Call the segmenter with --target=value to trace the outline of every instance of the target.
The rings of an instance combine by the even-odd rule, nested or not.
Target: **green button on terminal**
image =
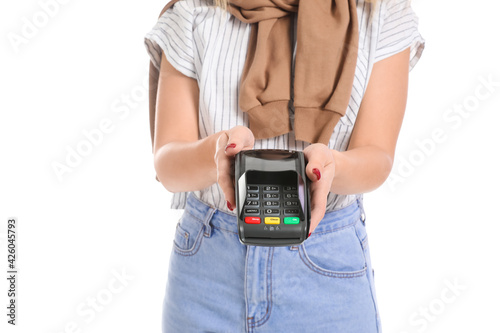
[[[299,224],[300,220],[299,217],[285,217],[284,220],[284,224]]]

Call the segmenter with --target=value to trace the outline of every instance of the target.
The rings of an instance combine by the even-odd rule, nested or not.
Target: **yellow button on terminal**
[[[278,217],[265,217],[265,224],[280,224],[280,218]]]

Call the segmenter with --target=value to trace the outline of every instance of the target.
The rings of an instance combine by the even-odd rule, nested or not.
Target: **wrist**
[[[334,164],[334,174],[331,186],[329,191],[335,193],[336,183],[337,185],[339,178],[341,180],[343,167],[344,153],[333,149],[330,149],[330,153],[331,153]]]
[[[217,182],[217,170],[216,155],[218,148],[218,144],[220,144],[219,140],[225,140],[224,137],[220,137],[225,134],[228,138],[228,131],[224,130],[221,131],[217,132],[207,137],[207,143],[205,147],[203,147],[204,151],[208,153],[210,156],[211,165],[210,170],[211,179],[214,179],[214,182]]]

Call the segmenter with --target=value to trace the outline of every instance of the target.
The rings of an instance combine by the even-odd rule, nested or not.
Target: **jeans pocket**
[[[347,278],[360,277],[366,275],[367,265],[363,249],[353,224],[336,230],[314,234],[303,243],[299,248],[299,253],[303,262],[308,268],[317,273],[326,276],[338,278]]]
[[[178,254],[185,256],[191,256],[195,254],[198,250],[203,238],[204,225],[203,222],[189,214],[189,213],[185,211],[178,222],[176,228],[173,245],[174,251]]]

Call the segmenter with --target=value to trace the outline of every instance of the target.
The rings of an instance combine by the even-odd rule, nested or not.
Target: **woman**
[[[171,208],[185,209],[177,225],[171,258],[163,312],[163,332],[381,332],[362,204],[362,193],[374,190],[389,176],[406,103],[408,74],[420,57],[425,44],[417,29],[418,21],[407,0],[382,0],[373,2],[349,0],[314,2],[283,1],[181,0],[168,3],[155,26],[144,39],[153,67],[159,74],[157,92],[153,90],[152,136],[156,177],[167,190],[174,193]],[[311,236],[300,246],[284,247],[243,246],[238,240],[232,164],[236,153],[247,149],[286,149],[303,151],[308,161],[306,171],[311,182]],[[333,76],[340,78],[332,83],[336,88],[325,96],[340,95],[346,106],[333,112],[307,113],[293,98],[307,100],[312,94],[303,92],[316,86],[306,74],[313,70],[308,64],[324,63],[325,74],[311,77],[330,84]],[[274,113],[268,121],[250,110],[252,102],[265,100],[267,89],[279,75],[290,81],[291,87],[281,82],[286,97],[287,122]],[[324,52],[307,53],[322,35],[344,41],[343,48],[327,45],[335,54]],[[325,26],[335,26],[307,35],[307,30]],[[332,117],[327,121],[310,122],[310,117]],[[255,17],[265,12],[276,16],[271,19]],[[293,51],[290,57],[277,57],[276,53]],[[292,78],[285,72],[290,65]],[[281,72],[275,69],[285,62]],[[278,98],[274,94],[270,100],[274,103]]]

